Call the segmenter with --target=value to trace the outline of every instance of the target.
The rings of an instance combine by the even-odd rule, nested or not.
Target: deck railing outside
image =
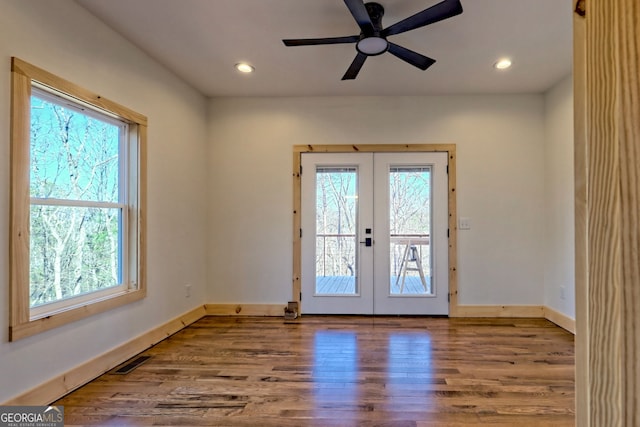
[[[356,243],[354,233],[348,234],[316,234],[316,276],[336,276],[355,275]],[[429,234],[390,234],[390,242],[394,245],[390,248],[391,256],[392,274],[397,275],[407,244],[415,246],[420,257],[426,274],[430,271],[430,258],[428,249],[424,250],[423,246],[430,246]]]
[[[355,275],[355,244],[355,234],[316,234],[316,276],[342,276]]]

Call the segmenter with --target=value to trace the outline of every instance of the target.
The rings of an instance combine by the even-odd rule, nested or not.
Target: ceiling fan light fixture
[[[499,60],[494,64],[494,68],[498,70],[505,70],[511,67],[512,66],[512,62],[509,58],[504,58]]]
[[[245,63],[236,63],[235,66],[236,70],[242,73],[253,73],[255,70],[255,68],[249,64]]]
[[[352,80],[356,78],[367,58],[388,52],[399,59],[421,70],[425,70],[435,63],[435,60],[397,44],[387,41],[387,37],[411,31],[461,14],[463,10],[460,0],[441,0],[437,3],[388,27],[383,26],[384,7],[378,3],[365,0],[343,0],[346,6],[360,29],[360,33],[355,35],[332,37],[297,39],[283,39],[284,46],[305,46],[356,43],[357,54],[341,80]]]
[[[362,53],[366,55],[371,56],[379,55],[387,51],[389,45],[386,39],[380,37],[374,36],[372,37],[367,37],[360,39],[356,45],[357,50]]]

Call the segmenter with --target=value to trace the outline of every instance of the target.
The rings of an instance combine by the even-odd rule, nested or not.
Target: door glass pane
[[[357,295],[357,279],[356,241],[358,196],[357,195],[357,167],[316,167],[316,287],[315,294],[320,295]]]
[[[389,284],[389,291],[391,295],[433,295],[430,240],[431,232],[431,166],[403,167],[390,167],[389,174],[390,264],[391,276]]]

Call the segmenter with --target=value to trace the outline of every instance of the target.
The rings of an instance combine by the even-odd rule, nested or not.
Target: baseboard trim
[[[5,405],[39,405],[48,404],[57,400],[72,391],[87,383],[168,337],[207,315],[204,306],[200,306],[155,328],[65,373],[47,381],[40,385],[2,404]]]
[[[258,316],[275,317],[284,316],[284,312],[285,304],[205,304],[205,310],[207,315],[212,316]]]
[[[451,307],[450,317],[490,317],[500,318],[504,317],[523,318],[544,318],[544,307],[535,305],[459,305],[455,307]]]
[[[559,312],[549,307],[545,306],[544,309],[544,317],[558,326],[562,328],[575,335],[576,331],[575,320],[562,313]]]

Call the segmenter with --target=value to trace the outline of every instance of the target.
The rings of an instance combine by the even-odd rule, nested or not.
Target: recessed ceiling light
[[[510,68],[512,65],[512,61],[507,58],[506,58],[498,60],[494,65],[494,69],[495,68],[499,70],[504,70]]]
[[[246,63],[237,63],[236,65],[235,63],[235,68],[239,71],[243,73],[250,73],[254,72],[255,68],[252,66]]]

